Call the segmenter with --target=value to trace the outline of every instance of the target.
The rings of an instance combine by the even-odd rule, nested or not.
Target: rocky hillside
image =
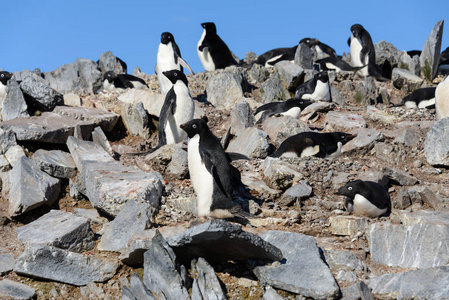
[[[121,299],[345,299],[446,298],[448,293],[449,226],[448,119],[435,121],[435,109],[407,109],[399,104],[404,96],[421,87],[436,86],[444,77],[435,70],[439,52],[434,47],[413,58],[384,41],[375,45],[379,65],[387,63],[392,67],[392,79],[383,83],[371,77],[360,78],[351,72],[329,72],[332,101],[314,103],[302,111],[300,119],[275,115],[256,125],[253,112],[260,104],[289,99],[297,85],[311,78],[317,71],[303,64],[313,53],[298,53],[294,63],[281,62],[269,68],[251,63],[258,57],[253,53],[246,54],[244,65],[187,76],[198,117],[207,116],[209,126],[229,152],[242,153],[251,159],[232,162],[240,170],[242,185],[235,189],[235,201],[257,217],[247,221],[200,219],[195,214],[196,197],[189,179],[185,144],[166,146],[146,156],[129,155],[155,146],[157,142],[157,118],[164,99],[159,90],[156,76],[134,70],[134,75],[144,79],[150,88],[101,92],[102,74],[109,69],[126,74],[126,66],[110,52],[103,53],[98,62],[82,59],[42,75],[39,70],[16,72],[8,84],[8,94],[1,104],[0,143],[0,174],[2,182],[2,197],[0,201],[0,294],[2,299]],[[268,158],[286,137],[305,131],[329,132],[342,131],[358,135],[343,147],[341,156],[332,160],[313,157],[297,158]],[[338,188],[355,179],[375,181],[387,188],[394,208],[389,216],[373,219],[348,213],[344,208],[345,197],[334,195]],[[432,33],[425,45],[435,45],[436,34]]]

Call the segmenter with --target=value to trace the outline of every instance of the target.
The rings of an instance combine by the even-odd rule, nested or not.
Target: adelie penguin
[[[225,43],[217,34],[216,27],[214,23],[210,22],[200,23],[203,28],[203,33],[198,43],[197,48],[198,55],[203,66],[206,71],[213,71],[217,69],[222,69],[232,65],[238,64],[237,63],[228,47]]]
[[[316,53],[316,57],[319,59],[327,57],[337,57],[335,50],[329,46],[325,44],[320,42],[318,39],[312,38],[305,38],[300,41],[300,45],[302,43],[306,45],[315,53]]]
[[[345,61],[338,57],[330,56],[318,60],[314,62],[320,65],[320,69],[326,71],[328,71],[333,70],[337,72],[348,71],[356,71],[366,66],[357,67],[353,67]]]
[[[299,119],[301,111],[306,107],[313,103],[312,101],[299,98],[291,98],[287,100],[280,102],[273,102],[265,104],[257,108],[254,113],[257,125],[261,123],[267,118],[277,114],[288,116]]]
[[[314,156],[322,158],[333,159],[337,158],[341,153],[342,146],[354,138],[356,135],[340,132],[325,133],[311,132],[303,132],[292,136],[283,141],[277,150],[269,157],[279,157],[283,156],[288,157],[301,157]]]
[[[242,210],[240,206],[235,204],[232,200],[233,184],[232,171],[228,156],[222,147],[219,140],[210,130],[204,119],[194,119],[180,126],[187,134],[189,138],[188,145],[188,165],[191,182],[197,197],[197,210],[200,217],[208,216],[216,218],[231,218],[235,217],[246,218],[250,218],[254,216]]]
[[[117,74],[113,71],[108,71],[104,74],[103,89],[107,91],[114,92],[128,88],[137,88],[148,87],[146,83],[143,79],[137,77],[129,74]]]
[[[449,117],[449,76],[447,76],[443,81],[439,83],[436,89],[435,94],[435,99],[436,119],[438,120]]]
[[[379,184],[375,182],[369,181],[355,180],[340,188],[336,193],[338,195],[346,196],[345,206],[347,211],[352,212],[358,215],[361,215],[372,218],[389,215],[391,211],[391,201],[388,192]]]
[[[410,94],[406,96],[402,99],[402,103],[397,106],[403,105],[407,108],[409,109],[416,108],[425,108],[430,109],[435,108],[435,95],[436,87],[427,87],[425,88],[421,88],[414,91]]]
[[[7,90],[7,84],[8,80],[12,78],[13,74],[6,71],[0,71],[0,101],[4,100],[6,98]]]
[[[254,63],[257,64],[262,65],[266,67],[273,66],[277,63],[281,61],[294,61],[295,55],[298,45],[297,45],[293,47],[283,48],[278,48],[270,50],[260,55]]]
[[[308,100],[319,101],[331,101],[331,96],[329,82],[329,77],[327,71],[322,72],[318,73],[311,79],[305,82],[297,87],[295,93],[295,98],[300,98]]]
[[[184,59],[182,59],[180,51],[178,46],[175,41],[174,36],[169,32],[165,32],[161,34],[161,42],[160,42],[157,54],[157,62],[155,68],[155,72],[157,76],[161,93],[164,95],[169,91],[172,85],[171,81],[167,77],[163,75],[163,72],[173,70],[178,70],[183,72],[183,67],[187,68],[191,74],[195,74],[190,67]]]

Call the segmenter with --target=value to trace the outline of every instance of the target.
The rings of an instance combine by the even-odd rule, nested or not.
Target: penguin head
[[[301,99],[299,102],[299,106],[301,109],[302,110],[313,103],[314,103],[313,101],[304,99]]]
[[[335,194],[349,197],[350,198],[354,198],[356,194],[360,194],[360,192],[364,189],[365,185],[366,185],[364,181],[358,179],[356,180],[348,183],[339,189],[338,190]]]
[[[353,36],[357,38],[361,36],[362,32],[365,30],[363,26],[359,24],[353,24],[355,25],[351,26],[351,31],[353,35]]]
[[[209,130],[207,123],[202,119],[193,119],[181,125],[180,124],[180,128],[184,130],[187,134],[189,138],[191,138],[198,134],[200,134],[205,130]]]
[[[108,80],[109,83],[111,83],[119,76],[113,71],[109,71],[104,74],[104,80]]]
[[[184,73],[181,71],[176,69],[172,69],[174,70],[166,71],[162,72],[164,76],[165,76],[174,84],[179,80],[180,80],[185,83],[186,86],[188,86],[188,82],[186,77]]]
[[[206,33],[211,34],[216,34],[216,27],[214,23],[212,22],[204,22],[206,23],[201,23],[201,25],[206,31]]]
[[[306,44],[307,46],[311,47],[318,44],[319,40],[314,38],[304,38],[300,41],[300,45],[302,42],[302,44]]]
[[[326,71],[322,71],[324,72],[321,72],[315,75],[314,77],[317,81],[319,80],[323,82],[324,83],[328,82],[329,80],[328,72]]]
[[[174,42],[174,38],[172,34],[169,32],[163,32],[161,35],[161,43],[166,45],[167,44],[170,42]]]
[[[12,78],[13,74],[6,71],[1,71],[0,74],[0,82],[4,85],[6,85],[8,80]]]
[[[355,135],[342,132],[333,132],[331,134],[336,142],[340,142],[344,145],[345,144],[351,140],[355,137],[357,136]]]

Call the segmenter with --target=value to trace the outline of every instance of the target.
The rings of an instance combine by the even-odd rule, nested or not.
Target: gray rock
[[[264,158],[269,155],[270,147],[268,140],[268,135],[263,131],[254,127],[248,127],[241,132],[237,137],[230,142],[226,150],[228,152],[235,152],[243,154],[251,158]]]
[[[419,182],[418,179],[413,176],[412,176],[405,172],[395,168],[390,167],[386,166],[388,167],[383,167],[382,172],[384,174],[391,180],[396,183],[402,186],[408,186],[413,185]]]
[[[127,245],[128,241],[133,234],[137,233],[149,228],[152,224],[151,220],[155,210],[149,203],[139,203],[134,200],[131,200],[125,203],[115,219],[103,226],[103,233],[100,241],[97,247],[100,251],[118,251]]]
[[[304,69],[312,69],[313,67],[313,54],[311,49],[307,45],[300,43],[297,48],[295,55],[294,62],[298,65]]]
[[[367,105],[367,111],[369,119],[378,122],[385,124],[393,124],[398,122],[399,118],[387,112],[380,110],[377,108],[373,106],[369,105],[368,107]],[[371,77],[365,77],[368,78],[373,78]]]
[[[150,133],[148,127],[149,118],[147,113],[144,107],[142,102],[138,102],[134,104],[126,104],[126,103],[122,105],[121,114],[122,119],[125,125],[128,130],[128,133],[134,136],[140,136],[145,139],[149,138]]]
[[[265,291],[263,296],[263,300],[284,300],[285,298],[281,296],[277,293],[275,289],[274,289],[270,286],[266,286]]]
[[[385,61],[389,62],[391,66],[397,66],[402,53],[392,44],[382,40],[374,45],[376,57],[376,65],[382,65]]]
[[[5,273],[9,272],[14,269],[13,268],[15,263],[15,260],[12,254],[6,253],[8,254],[0,254],[0,275],[4,275]]]
[[[168,174],[169,174],[175,178],[179,179],[183,179],[187,177],[189,171],[188,168],[188,158],[187,151],[184,150],[180,144],[176,144],[178,145],[174,147],[174,150],[172,154],[170,163],[168,165],[166,170]]]
[[[231,134],[237,135],[245,129],[245,128],[254,126],[255,122],[254,116],[249,105],[247,101],[241,101],[235,105],[232,109],[231,114]]]
[[[165,145],[153,152],[149,154],[145,157],[145,163],[149,165],[151,169],[164,173],[167,178],[172,178],[183,179],[187,176],[188,172],[188,161],[187,152],[183,148],[182,142],[177,144],[169,145]]]
[[[311,119],[316,116],[318,112],[327,112],[335,108],[335,104],[330,102],[318,101],[317,101],[308,106],[303,110],[301,112],[301,119],[303,120],[307,120]]]
[[[278,231],[269,231],[260,235],[264,240],[280,248],[284,257],[283,261],[261,266],[256,266],[253,271],[263,285],[268,285],[307,297],[311,297],[317,299],[336,299],[339,294],[339,288],[329,269],[321,258],[319,250],[313,237],[297,233],[293,233]]]
[[[76,126],[82,130],[83,137],[88,138],[90,136],[93,126],[88,123],[75,120],[74,119],[50,112],[44,112],[40,117],[22,117],[0,123],[0,126],[5,130],[12,130],[15,134],[18,141],[28,141],[52,143],[66,143],[68,137],[74,134]]]
[[[20,117],[29,117],[28,108],[26,103],[21,89],[20,88],[18,83],[12,78],[7,82],[8,92],[2,104],[0,102],[1,121],[6,121],[14,119]]]
[[[34,75],[42,77],[42,74],[39,68],[37,68],[33,70],[32,71],[28,69],[27,70],[17,71],[13,72],[14,76],[13,76],[15,80],[19,82],[23,80],[25,77]]]
[[[146,89],[129,89],[123,93],[118,96],[118,100],[124,103],[133,104],[138,102],[142,102],[144,107],[150,115],[154,116],[159,117],[160,112],[162,107],[165,100],[165,95],[163,95],[154,91]]]
[[[269,73],[267,69],[263,66],[258,64],[253,64],[251,68],[248,72],[249,82],[252,84],[261,83],[268,79],[269,75]]]
[[[216,274],[214,270],[206,260],[200,257],[197,261],[192,262],[192,273],[196,275],[193,282],[192,289],[192,300],[212,299],[223,300],[227,299],[226,294],[221,285],[221,283]]]
[[[422,130],[421,130],[417,128],[405,128],[401,130],[399,130],[398,135],[394,138],[394,142],[396,143],[400,143],[410,147],[416,147],[422,138],[424,138],[424,134],[423,134]]]
[[[82,105],[82,101],[79,95],[78,95],[74,93],[67,93],[63,95],[63,99],[64,105],[69,106],[81,107]]]
[[[35,299],[36,295],[36,294],[35,290],[27,285],[15,282],[11,280],[7,279],[4,279],[0,281],[0,297],[4,299]]]
[[[44,77],[50,87],[62,93],[72,92],[93,93],[99,90],[102,84],[102,74],[98,69],[97,64],[91,60],[80,58],[73,63],[64,65],[53,71],[44,73]]]
[[[426,41],[420,56],[420,62],[422,77],[427,79],[430,83],[436,75],[438,68],[439,61],[440,57],[442,38],[444,24],[444,20],[439,20],[435,25]]]
[[[264,103],[269,103],[275,101],[284,101],[290,98],[290,94],[284,85],[281,77],[278,72],[274,72],[270,74],[268,79],[261,84],[260,89],[261,96]]]
[[[242,80],[242,76],[234,74],[225,71],[210,78],[207,84],[206,89],[207,97],[207,101],[211,103],[218,109],[228,109],[235,105],[239,101],[243,98]]]
[[[148,291],[144,285],[142,280],[136,272],[134,272],[131,277],[129,286],[123,286],[122,291],[122,300],[156,300],[156,298]]]
[[[408,188],[402,187],[398,192],[396,196],[396,198],[394,202],[394,207],[398,209],[404,209],[412,205],[410,196],[407,189]]]
[[[143,277],[145,286],[158,298],[163,299],[190,299],[190,297],[186,287],[185,277],[186,271],[184,266],[178,264],[176,255],[169,245],[158,231],[152,241],[151,248],[144,254],[144,275]]]
[[[127,65],[120,59],[114,55],[111,51],[109,51],[102,53],[99,58],[98,65],[98,66],[103,74],[109,71],[113,71],[117,74],[127,74]]]
[[[249,51],[245,53],[245,57],[243,58],[243,62],[247,64],[252,64],[256,61],[258,56],[257,55],[257,54],[251,51]]]
[[[194,258],[202,257],[210,262],[228,261],[229,260],[243,261],[251,259],[270,260],[282,260],[282,254],[279,249],[262,239],[258,236],[242,230],[241,226],[223,220],[215,219],[214,220],[192,227],[179,235],[168,237],[167,240],[179,259],[183,261],[189,261]]]
[[[288,61],[281,61],[277,63],[276,62],[275,67],[276,69],[279,73],[284,82],[285,87],[289,90],[293,88],[295,88],[299,85],[301,80],[304,76],[304,69],[298,65],[290,62]]]
[[[105,134],[101,128],[102,127],[96,126],[98,127],[95,127],[93,132],[92,133],[92,141],[96,144],[98,145],[110,155],[113,157],[114,156],[114,152]]]
[[[330,230],[331,234],[340,236],[354,236],[360,232],[364,232],[368,224],[367,218],[354,216],[346,216],[331,216],[329,219],[330,226]]]
[[[281,190],[274,189],[269,187],[259,176],[258,172],[243,172],[241,175],[242,183],[249,187],[249,188],[258,192],[270,198],[277,198],[281,196],[282,192]]]
[[[355,129],[361,128],[365,128],[367,124],[363,117],[361,115],[344,112],[336,111],[331,111],[326,114],[325,121],[325,130],[330,131],[341,131],[346,132]]]
[[[405,50],[403,50],[399,59],[398,66],[399,68],[404,69],[409,71],[413,74],[419,76],[420,76],[421,71],[419,59],[419,55],[416,55],[412,57],[409,56]]]
[[[95,209],[88,209],[78,208],[74,208],[74,214],[80,217],[87,218],[91,224],[98,225],[102,225],[108,220],[105,218],[100,216],[97,210]]]
[[[337,280],[342,281],[351,282],[355,282],[357,277],[357,273],[365,272],[367,269],[366,265],[362,261],[357,258],[355,254],[349,251],[343,250],[324,250],[323,253],[327,264],[332,271],[337,274]]]
[[[293,183],[303,179],[304,176],[299,172],[290,164],[278,158],[267,157],[263,162],[261,166],[263,172],[264,178],[266,182],[270,187],[275,189],[286,190],[291,187]]]
[[[62,94],[56,91],[45,84],[41,76],[37,76],[33,74],[32,75],[25,77],[20,84],[20,88],[21,88],[25,96],[29,96],[28,97],[36,108],[42,111],[49,111],[53,110],[56,105],[63,105],[63,98]]]
[[[426,186],[415,186],[408,189],[408,195],[409,193],[411,199],[414,203],[418,202],[422,202],[428,204],[428,205],[436,210],[441,210],[445,207],[444,206],[442,199],[436,195],[433,191]]]
[[[39,165],[40,169],[44,171],[50,175],[54,177],[63,178],[71,178],[75,176],[77,172],[76,166],[70,153],[65,152],[60,150],[53,150],[49,151],[42,149],[38,149],[31,158]]]
[[[427,133],[424,144],[424,153],[428,163],[431,165],[436,165],[449,166],[449,118],[444,118],[435,122]]]
[[[46,245],[38,245],[29,245],[21,255],[17,259],[14,269],[18,274],[49,280],[66,283],[77,286],[82,286],[92,282],[105,282],[114,276],[118,267],[118,263],[113,263],[105,259],[88,256]]]
[[[34,161],[26,157],[21,157],[18,163],[9,174],[9,177],[11,188],[9,195],[9,207],[8,211],[10,216],[17,216],[22,214],[42,205],[46,205],[51,206],[56,201],[60,191],[60,180],[57,179],[50,176],[41,170]]]
[[[342,299],[347,300],[374,300],[374,297],[369,287],[362,281],[341,290],[342,294]]]
[[[111,112],[96,108],[80,107],[56,106],[53,112],[60,115],[69,117],[73,119],[81,121],[92,124],[94,127],[99,126],[106,132],[112,131],[120,116],[112,112]]]
[[[88,219],[81,217],[79,217],[71,213],[58,210],[52,210],[38,219],[17,229],[16,232],[19,240],[32,244],[43,244],[76,252],[81,252],[93,249],[95,245],[94,234],[90,227],[90,223]],[[53,230],[48,230],[50,226]]]
[[[6,153],[9,148],[14,146],[17,145],[15,134],[12,130],[0,127],[0,153],[4,154],[5,153]]]
[[[302,132],[311,131],[306,122],[301,121],[295,118],[288,116],[282,116],[278,117],[268,118],[262,122],[262,127],[263,131],[267,133],[271,140],[275,145],[277,147],[286,139],[291,136]]]
[[[299,201],[306,199],[307,199],[311,196],[312,192],[312,188],[307,182],[303,181],[300,182],[296,184],[295,184],[286,190],[282,196],[278,204],[282,206],[289,206],[293,204],[294,202]]]
[[[387,299],[447,299],[447,295],[449,294],[449,267],[446,266],[418,270],[414,270],[402,273],[385,274],[371,279],[366,284],[372,289],[372,292],[376,298]]]
[[[394,68],[392,72],[392,78],[393,84],[396,88],[404,90],[407,94],[408,94],[419,88],[422,84],[423,83],[423,79],[407,70],[402,69],[398,68]]]
[[[26,157],[26,155],[22,147],[18,145],[15,146],[11,147],[10,147],[7,152],[6,150],[5,157],[9,163],[13,167],[15,167],[21,157]]]
[[[331,85],[330,88],[331,89],[332,101],[341,107],[345,107],[346,105],[346,98],[335,86]]]
[[[407,154],[403,147],[399,145],[393,145],[382,142],[380,143],[376,143],[374,147],[374,152],[376,157],[384,161],[389,163],[393,163],[399,165],[403,163],[406,159],[407,158]]]
[[[107,163],[114,162],[114,159],[102,148],[97,144],[92,142],[80,140],[74,137],[70,137],[67,142],[68,147],[73,160],[76,166],[81,173],[83,172],[83,166],[85,161],[100,162]]]

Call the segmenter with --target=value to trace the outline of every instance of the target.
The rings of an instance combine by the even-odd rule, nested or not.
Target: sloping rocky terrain
[[[251,159],[232,162],[240,171],[243,185],[235,188],[235,201],[257,217],[248,221],[200,219],[195,214],[196,197],[189,179],[185,144],[166,146],[149,155],[135,156],[128,154],[147,150],[157,144],[157,119],[164,97],[160,95],[156,76],[145,74],[136,69],[133,73],[146,81],[149,88],[106,93],[101,91],[101,74],[108,70],[127,71],[111,52],[103,53],[98,63],[82,59],[42,75],[39,70],[16,72],[8,84],[8,94],[2,103],[0,172],[2,181],[2,196],[0,202],[0,298],[27,299],[214,299],[374,299],[445,299],[448,294],[449,225],[448,144],[449,120],[436,121],[434,109],[408,109],[398,105],[404,96],[421,87],[436,86],[445,77],[441,74],[429,79],[419,66],[419,60],[383,41],[376,44],[376,57],[392,65],[392,81],[380,82],[371,77],[361,78],[351,72],[329,72],[332,102],[315,102],[302,111],[300,120],[281,116],[272,117],[255,126],[253,112],[260,104],[291,98],[292,87],[311,78],[317,71],[301,65],[302,57],[295,58],[295,63],[281,62],[270,68],[251,64],[258,56],[249,52],[244,59],[245,65],[187,75],[190,91],[196,105],[196,117],[207,116],[209,126],[229,152],[242,153]],[[358,135],[343,147],[342,155],[333,160],[312,157],[298,158],[272,158],[268,156],[290,135],[311,130],[321,132],[342,131]],[[344,197],[334,195],[338,188],[355,179],[378,181],[389,191],[393,208],[390,216],[372,219],[350,214],[344,210]],[[433,67],[440,51],[429,58]],[[433,32],[426,43],[435,45]]]

